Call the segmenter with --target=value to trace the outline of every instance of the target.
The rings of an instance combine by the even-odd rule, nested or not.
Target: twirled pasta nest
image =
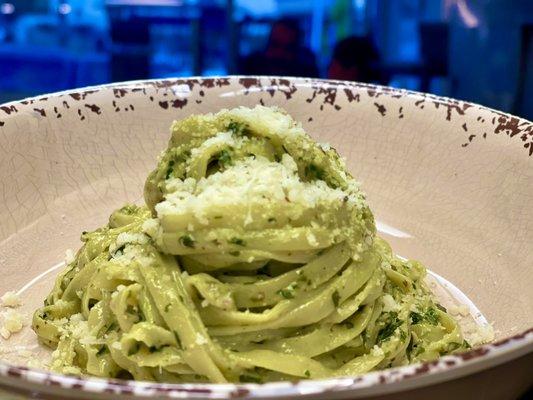
[[[456,322],[440,307],[424,284],[425,269],[419,262],[398,260],[384,241],[376,236],[373,217],[359,186],[346,170],[343,161],[330,146],[316,144],[292,118],[280,109],[258,106],[252,109],[242,107],[213,114],[191,116],[172,125],[170,143],[145,183],[145,206],[128,205],[113,213],[107,226],[81,236],[85,244],[58,279],[43,308],[34,313],[33,327],[42,343],[54,348],[52,369],[66,373],[170,382],[254,382],[353,375],[373,370],[429,359],[468,347]]]

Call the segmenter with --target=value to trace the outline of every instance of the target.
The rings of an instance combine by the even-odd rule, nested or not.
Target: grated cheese
[[[129,243],[138,244],[144,244],[148,243],[148,238],[145,234],[141,233],[140,233],[121,232],[117,237],[116,242],[116,247],[118,248],[124,245]]]
[[[386,294],[382,296],[383,307],[383,311],[386,312],[398,311],[400,308],[399,304],[398,304],[390,294]]]
[[[206,225],[209,223],[206,216],[210,210],[231,205],[246,207],[252,204],[265,204],[272,201],[279,202],[288,201],[301,205],[300,209],[313,208],[320,204],[340,204],[347,194],[343,190],[330,188],[324,181],[318,180],[310,182],[302,182],[298,174],[295,161],[288,154],[284,154],[281,163],[272,162],[263,157],[250,158],[237,162],[232,168],[218,172],[197,181],[191,178],[183,180],[176,178],[168,181],[166,185],[167,194],[164,201],[155,206],[158,217],[185,215],[193,215],[199,223]],[[143,228],[149,235],[160,233],[154,222],[144,224]],[[348,196],[353,205],[359,201],[357,193]],[[247,224],[253,222],[250,217],[246,219]]]
[[[9,339],[12,334],[16,333],[21,331],[24,325],[23,316],[19,313],[13,310],[7,310],[1,314],[3,321],[2,325],[0,328],[0,334],[5,340]]]
[[[4,307],[9,307],[14,308],[20,306],[22,303],[22,301],[17,293],[13,291],[7,291],[0,299]]]
[[[72,249],[71,250],[70,248],[65,251],[65,262],[67,265],[70,264],[75,261],[75,255]]]

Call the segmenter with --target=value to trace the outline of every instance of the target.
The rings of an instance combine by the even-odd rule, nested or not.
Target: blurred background
[[[533,119],[533,0],[13,0],[6,2],[0,1],[0,103],[37,94],[96,84],[125,80],[199,75],[260,74],[317,77],[377,83],[449,96],[471,101]]]

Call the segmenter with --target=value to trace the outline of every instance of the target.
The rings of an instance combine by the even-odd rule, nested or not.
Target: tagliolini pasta
[[[322,378],[362,374],[368,371],[433,359],[468,347],[455,320],[435,301],[424,283],[425,269],[420,263],[396,258],[387,243],[376,235],[373,216],[359,187],[334,149],[315,143],[291,117],[280,109],[258,106],[252,109],[242,107],[213,114],[191,116],[172,125],[170,142],[145,184],[145,206],[128,205],[112,213],[108,225],[81,236],[84,244],[56,282],[43,307],[35,312],[32,325],[41,342],[54,348],[52,369],[64,373],[167,382],[263,382],[301,378]]]

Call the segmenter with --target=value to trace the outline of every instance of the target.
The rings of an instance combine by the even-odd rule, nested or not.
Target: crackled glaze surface
[[[469,374],[531,353],[533,346],[533,286],[531,240],[533,228],[533,123],[470,103],[381,87],[350,83],[288,78],[201,78],[127,83],[49,95],[0,106],[0,268],[3,274],[0,292],[21,288],[32,279],[62,260],[66,248],[79,248],[79,233],[103,225],[112,210],[126,202],[141,201],[143,181],[168,139],[168,127],[173,120],[192,113],[201,113],[242,105],[280,105],[301,122],[312,137],[336,147],[347,160],[348,167],[361,182],[384,234],[398,254],[418,259],[455,284],[472,299],[494,325],[498,343],[432,363],[338,380],[263,385],[259,387],[240,385],[163,385],[89,379],[68,378],[0,363],[0,388],[26,393],[36,391],[50,398],[107,396],[111,393],[184,397],[240,397],[289,396],[301,393],[324,393],[324,398],[361,396],[421,386]],[[27,293],[22,311],[28,316],[49,289],[51,278],[37,281]]]

